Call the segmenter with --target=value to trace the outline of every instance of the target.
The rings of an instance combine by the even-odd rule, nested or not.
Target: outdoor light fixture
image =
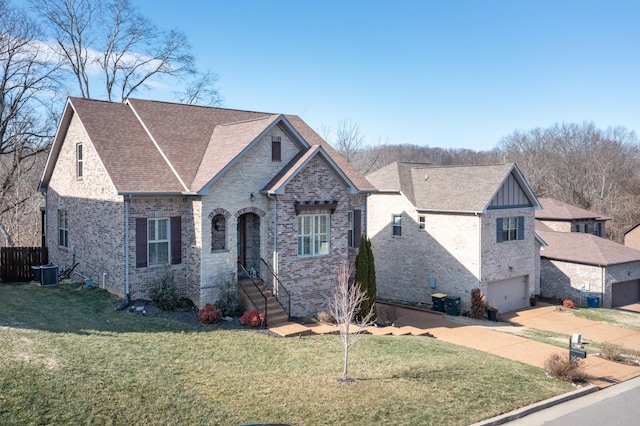
[[[255,197],[253,193],[250,193],[250,194],[249,198],[251,202],[254,202],[255,201]]]

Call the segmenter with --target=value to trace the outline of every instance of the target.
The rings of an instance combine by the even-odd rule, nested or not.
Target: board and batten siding
[[[532,206],[531,202],[526,195],[513,173],[511,173],[492,200],[488,208],[491,209],[513,207]]]

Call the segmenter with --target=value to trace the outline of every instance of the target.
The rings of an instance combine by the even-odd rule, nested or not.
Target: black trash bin
[[[441,312],[445,312],[445,306],[444,301],[447,296],[446,294],[440,293],[434,293],[436,294],[432,294],[432,305],[433,303],[432,310],[433,310]]]
[[[459,310],[461,297],[448,296],[444,299],[446,314],[454,316],[458,316],[460,312]]]
[[[58,285],[58,265],[44,265],[39,268],[41,268],[41,285],[45,286]]]

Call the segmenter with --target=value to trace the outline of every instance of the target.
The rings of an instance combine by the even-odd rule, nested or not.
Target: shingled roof
[[[166,193],[199,194],[206,193],[208,186],[219,177],[253,145],[276,125],[285,132],[303,153],[315,147],[322,147],[322,152],[356,191],[369,192],[375,189],[371,184],[306,124],[298,116],[188,105],[137,99],[130,99],[125,103],[115,103],[70,97],[68,101],[40,185],[40,190],[46,189],[72,117],[76,115],[95,148],[119,194],[136,193]],[[296,163],[291,162],[283,173],[295,174]]]
[[[545,230],[536,223],[536,233],[546,242],[548,246],[540,252],[541,257],[549,259],[598,266],[606,266],[637,261],[640,261],[640,251],[625,246],[610,240],[587,233],[565,232],[551,231]]]
[[[543,210],[536,211],[535,215],[536,219],[562,221],[583,220],[587,219],[602,220],[608,220],[611,218],[604,217],[599,214],[552,198],[544,197],[538,198]]]
[[[539,204],[516,165],[512,163],[487,165],[438,166],[431,163],[416,163],[394,162],[366,176],[368,180],[376,186],[379,191],[390,192],[400,192],[406,196],[418,210],[425,211],[458,212],[480,213],[486,211],[492,200],[509,176],[513,175],[534,208],[539,208]]]

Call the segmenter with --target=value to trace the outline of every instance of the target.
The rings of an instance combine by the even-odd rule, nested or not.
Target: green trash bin
[[[461,298],[452,296],[447,296],[444,301],[445,303],[445,308],[446,312],[448,315],[457,316],[460,314],[460,310],[459,310]]]
[[[447,295],[442,293],[434,293],[436,294],[432,294],[432,310],[434,310],[440,312],[445,312],[445,304],[444,302]]]

